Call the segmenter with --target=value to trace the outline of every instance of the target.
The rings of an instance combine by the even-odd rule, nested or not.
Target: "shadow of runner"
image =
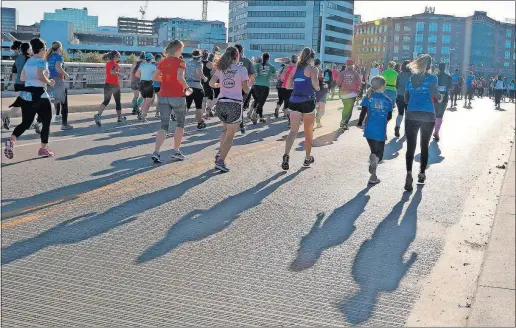
[[[373,185],[368,185],[365,189],[361,190],[354,198],[332,212],[321,225],[321,223],[325,215],[324,213],[319,213],[315,222],[309,233],[301,239],[296,259],[290,264],[290,271],[300,271],[305,270],[313,266],[321,256],[323,251],[341,244],[345,242],[352,234],[356,228],[353,224],[363,212],[371,197],[365,194],[370,190]]]
[[[339,127],[337,130],[333,131],[321,136],[319,136],[313,139],[312,143],[312,147],[316,148],[317,147],[322,147],[326,146],[331,145],[339,139],[342,135],[346,133],[346,131],[341,131]],[[299,146],[294,150],[299,151],[303,151],[305,142],[303,139],[299,144]],[[358,120],[353,120],[348,123],[348,127],[356,126],[358,122]]]
[[[2,248],[1,257],[1,264],[5,265],[17,260],[27,257],[47,247],[63,244],[70,244],[80,242],[100,235],[136,219],[136,215],[164,204],[180,197],[188,190],[206,181],[217,173],[210,170],[173,186],[134,198],[112,208],[103,213],[92,213],[67,220],[44,232],[36,236],[20,241],[16,242],[9,246]]]
[[[380,292],[391,292],[397,289],[401,280],[416,260],[418,254],[412,253],[408,261],[404,262],[404,255],[416,236],[417,224],[417,210],[422,198],[422,186],[418,186],[417,190],[412,199],[400,224],[398,222],[402,212],[404,204],[409,200],[410,194],[405,192],[402,197],[389,214],[377,227],[371,239],[367,240],[362,244],[353,264],[352,272],[354,280],[360,285],[359,291],[349,299],[341,302],[338,306],[348,322],[355,325],[361,324],[370,318],[375,307],[377,297]]]
[[[406,136],[405,135],[400,138],[392,138],[389,142],[389,143],[385,145],[384,149],[384,153],[383,160],[391,160],[397,158],[399,155],[399,151],[403,148],[403,144],[406,140]]]
[[[434,140],[433,139],[429,146],[428,163],[427,169],[433,164],[438,164],[442,162],[445,158],[446,157],[441,156],[441,151],[438,142]],[[421,154],[417,154],[415,157],[415,162],[420,162],[421,158]]]
[[[267,197],[284,184],[292,180],[300,174],[302,169],[278,181],[269,185],[268,184],[286,174],[285,172],[279,173],[249,189],[225,199],[221,202],[206,210],[195,210],[185,215],[170,228],[165,236],[155,244],[146,250],[134,260],[138,265],[158,258],[165,255],[185,242],[198,241],[222,231],[228,227],[239,217],[242,212],[257,206]]]

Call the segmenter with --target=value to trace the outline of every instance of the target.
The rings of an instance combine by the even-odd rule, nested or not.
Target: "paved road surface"
[[[471,110],[462,108],[446,112],[440,142],[430,144],[430,166],[426,185],[410,194],[403,193],[405,142],[394,138],[390,123],[384,161],[379,168],[380,185],[366,186],[368,149],[361,130],[354,127],[340,136],[335,133],[339,120],[338,101],[329,102],[323,128],[316,132],[313,167],[302,171],[302,133],[294,145],[290,172],[281,172],[280,165],[286,133],[284,119],[270,120],[267,125],[251,126],[246,135],[238,135],[228,160],[232,171],[226,175],[213,172],[213,161],[221,128],[216,120],[209,121],[207,130],[197,131],[190,114],[187,124],[187,133],[182,149],[189,160],[156,166],[150,162],[158,120],[138,124],[132,116],[126,125],[117,125],[113,111],[108,114],[102,128],[93,127],[90,113],[71,114],[74,131],[63,132],[52,126],[51,145],[58,155],[51,159],[35,159],[39,139],[32,131],[18,141],[14,160],[2,162],[2,326],[29,326],[61,327],[80,326],[120,327],[209,325],[218,326],[348,326],[354,324],[375,326],[424,325],[442,321],[450,325],[464,325],[469,314],[468,300],[474,292],[504,172],[495,166],[508,160],[514,136],[515,105],[504,104],[505,111],[494,111],[491,101],[476,99]],[[169,158],[171,140],[166,140],[163,156]],[[272,113],[272,104],[267,104],[266,113]],[[2,131],[2,140],[10,134]]]

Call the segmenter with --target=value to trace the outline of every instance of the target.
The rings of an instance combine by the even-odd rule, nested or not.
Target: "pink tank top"
[[[287,71],[284,77],[282,84],[282,88],[286,88],[287,81],[294,67],[295,66],[289,66]]]

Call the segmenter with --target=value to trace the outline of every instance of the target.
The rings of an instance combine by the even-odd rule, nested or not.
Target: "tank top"
[[[305,66],[297,69],[294,76],[293,91],[291,96],[290,101],[296,103],[302,102],[309,101],[314,99],[315,93],[312,84],[311,78],[304,75]]]
[[[202,60],[203,66],[203,71],[204,77],[205,75],[208,79],[209,78],[211,77],[212,69],[209,69],[207,66],[207,64],[210,62],[207,60]]]

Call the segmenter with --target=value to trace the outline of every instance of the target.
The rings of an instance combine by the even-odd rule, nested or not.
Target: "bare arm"
[[[185,89],[189,88],[189,87],[185,79],[185,69],[183,68],[179,68],[178,71],[178,80],[182,87]]]
[[[218,78],[215,74],[214,74],[210,80],[209,83],[210,87],[215,88],[220,88],[220,86],[218,82],[217,84]]]
[[[135,77],[140,78],[141,76],[141,70],[137,70],[135,74]]]
[[[52,85],[54,84],[53,80],[50,80],[45,76],[44,71],[43,69],[39,68],[37,70],[37,76],[38,80],[48,85]]]
[[[63,75],[66,80],[67,78],[68,80],[69,76],[64,70],[62,64],[63,63],[59,61],[55,63],[55,68],[58,73]]]
[[[287,89],[292,90],[293,88],[293,78],[296,72],[297,68],[298,67],[294,67],[289,76],[288,77],[287,81],[286,86]]]
[[[205,77],[201,68],[197,68],[196,70],[196,74],[199,78],[200,79],[203,81],[207,81],[207,77]]]
[[[310,67],[309,70],[310,76],[311,74],[311,79],[312,85],[315,91],[320,91],[320,89],[318,77],[319,70],[315,67]]]

